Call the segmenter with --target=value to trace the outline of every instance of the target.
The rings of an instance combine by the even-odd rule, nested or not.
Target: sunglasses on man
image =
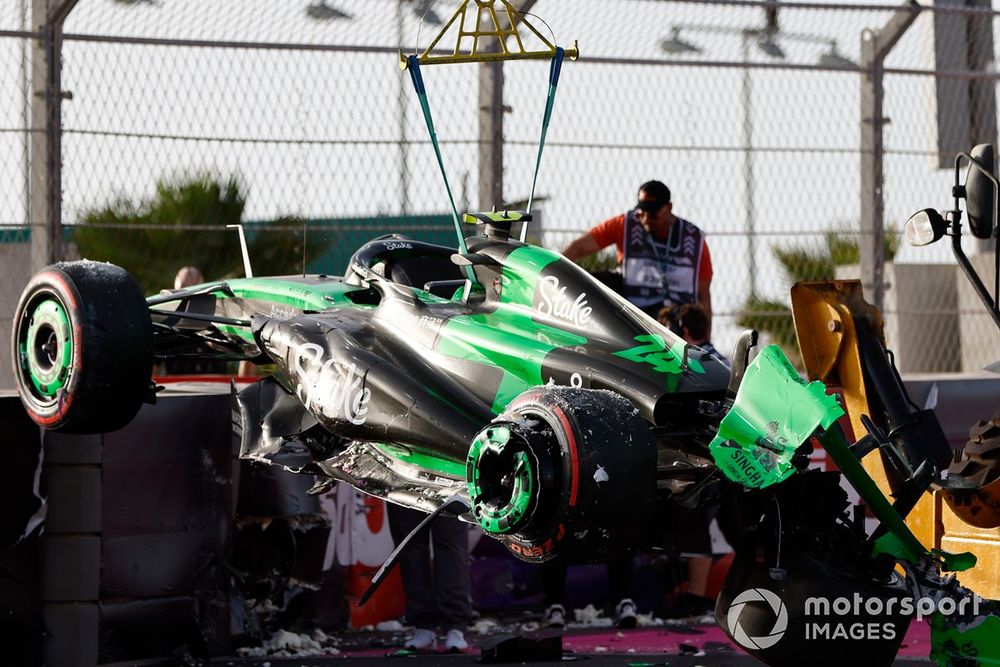
[[[643,211],[652,215],[655,214],[661,210],[666,203],[653,200],[639,200],[634,209]]]

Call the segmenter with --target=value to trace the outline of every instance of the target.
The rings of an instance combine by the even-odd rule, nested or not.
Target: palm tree
[[[826,233],[822,249],[800,245],[787,248],[772,246],[771,250],[783,270],[784,282],[789,288],[797,282],[834,280],[836,273],[836,267],[860,263],[860,247],[846,225],[842,225],[843,231]],[[756,329],[767,334],[773,343],[778,344],[793,363],[800,367],[798,347],[790,305],[785,301],[767,299],[752,293],[738,313],[737,322],[741,327]],[[894,225],[885,234],[885,255],[887,261],[892,261],[899,247],[900,237]]]
[[[86,212],[72,229],[72,239],[83,257],[117,264],[130,272],[147,294],[171,286],[176,271],[183,266],[194,265],[201,269],[208,281],[243,275],[242,255],[236,234],[225,226],[241,223],[245,206],[245,198],[236,179],[230,178],[224,182],[206,176],[157,183],[155,196],[138,204],[121,197],[105,207]],[[302,269],[303,258],[310,260],[319,254],[325,244],[318,236],[309,237],[303,254],[302,220],[290,217],[284,217],[266,225],[248,224],[248,248],[256,274],[267,275],[298,272]]]

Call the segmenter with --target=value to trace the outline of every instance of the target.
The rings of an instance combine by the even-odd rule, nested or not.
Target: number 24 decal
[[[661,373],[679,374],[683,372],[682,363],[685,342],[677,340],[669,349],[663,337],[659,335],[652,334],[636,336],[633,340],[643,344],[612,354],[637,363],[642,363],[651,365],[654,371]],[[688,368],[694,372],[703,373],[704,369],[700,362],[688,357]]]

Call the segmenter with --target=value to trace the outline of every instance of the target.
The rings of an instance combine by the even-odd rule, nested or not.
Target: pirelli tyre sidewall
[[[541,477],[529,524],[522,530],[499,537],[509,551],[522,560],[538,563],[550,560],[558,555],[568,562],[604,562],[611,556],[629,552],[642,541],[655,500],[656,446],[651,430],[630,402],[616,393],[549,385],[529,390],[514,399],[496,421],[510,423],[515,430],[534,420],[544,421],[546,438],[541,440],[536,432],[529,435],[538,460]],[[545,466],[546,456],[553,463]]]
[[[148,393],[152,369],[152,326],[144,297],[138,285],[128,273],[115,265],[86,261],[55,264],[37,273],[24,289],[14,316],[11,357],[17,388],[28,415],[43,428],[73,433],[94,433],[115,430],[125,425],[134,417]]]

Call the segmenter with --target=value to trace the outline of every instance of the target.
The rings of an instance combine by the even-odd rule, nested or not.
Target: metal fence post
[[[50,40],[52,35],[47,29],[49,0],[32,0],[32,30],[40,35],[33,43],[30,114],[31,139],[30,154],[29,217],[31,229],[31,273],[36,272],[53,261],[50,200],[46,191],[51,180],[48,136],[50,105],[49,65],[52,55]]]
[[[408,92],[408,77],[400,76],[397,102],[399,130],[398,145],[399,155],[399,179],[400,213],[404,215],[409,214],[410,210],[409,195],[409,152],[406,119]],[[396,7],[396,20],[397,42],[398,47],[401,53],[404,47],[403,41],[404,23],[402,7],[404,0],[397,0]]]
[[[742,71],[741,91],[744,110],[743,125],[743,169],[745,193],[744,197],[746,210],[745,215],[745,231],[747,235],[748,273],[749,297],[752,299],[757,297],[757,273],[754,193],[753,116],[752,78],[750,68],[746,65]],[[749,42],[756,31],[744,30],[741,34],[741,62],[747,65],[750,61]]]
[[[504,206],[504,114],[507,110],[504,105],[504,84],[503,61],[481,63],[479,67],[479,127],[478,194],[479,210],[489,210],[494,206]],[[530,11],[536,0],[524,0],[512,3],[522,13]]]
[[[881,310],[884,304],[884,274],[885,252],[884,218],[883,127],[889,121],[884,116],[884,61],[889,52],[917,17],[920,7],[915,0],[911,0],[900,8],[880,31],[865,30],[862,36],[861,59],[860,67],[862,71],[861,112],[861,216],[860,258],[862,283],[867,297]]]
[[[61,105],[65,95],[61,87],[62,25],[79,0],[63,0],[57,3],[50,0],[32,0],[32,29],[41,36],[35,43],[32,65],[31,125],[32,129],[31,150],[30,206],[31,236],[31,270],[35,272],[47,265],[62,259],[61,182]]]
[[[503,61],[480,63],[479,68],[479,149],[478,172],[479,176],[478,193],[478,209],[485,211],[493,206],[503,206],[503,118],[504,111],[503,90]]]

